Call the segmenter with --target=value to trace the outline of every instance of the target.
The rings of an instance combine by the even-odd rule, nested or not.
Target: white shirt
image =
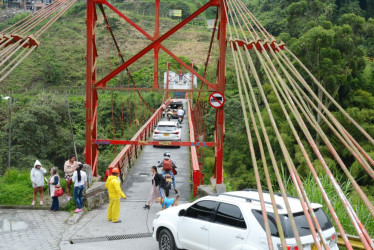
[[[182,109],[178,109],[177,114],[179,116],[183,116],[184,114],[184,110]]]
[[[42,167],[39,169],[33,167],[30,173],[30,178],[32,182],[33,188],[39,187],[43,187],[44,185],[44,175],[47,171]]]
[[[86,181],[87,183],[87,176],[85,172],[81,170],[80,172],[81,176],[81,181],[78,181],[78,176],[77,171],[75,171],[72,177],[72,181],[74,182],[74,187],[80,186],[85,184]]]

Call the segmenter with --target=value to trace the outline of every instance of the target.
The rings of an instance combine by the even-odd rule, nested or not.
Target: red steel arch
[[[158,59],[159,51],[163,50],[185,68],[198,78],[207,86],[208,91],[218,91],[224,94],[226,82],[225,75],[225,68],[226,64],[225,60],[227,40],[226,39],[226,28],[227,18],[223,0],[211,0],[204,5],[174,27],[166,32],[161,36],[159,32],[159,10],[160,0],[155,0],[155,29],[153,35],[149,34],[127,16],[105,0],[87,0],[87,21],[86,82],[86,138],[85,157],[86,163],[92,166],[94,175],[97,176],[98,153],[97,134],[98,96],[97,91],[106,87],[107,82],[114,78],[121,72],[152,50],[154,54],[154,76],[153,91],[162,91],[158,85]],[[216,82],[212,83],[193,69],[193,68],[185,63],[169,50],[161,44],[164,41],[210,7],[216,7],[218,14],[218,32],[217,37],[219,49],[219,58],[217,64]],[[98,4],[101,9],[104,4],[152,42],[151,43],[111,72],[101,79],[97,79],[97,59],[96,26],[97,18],[96,7]],[[223,107],[216,110],[215,131],[215,163],[214,174],[217,184],[222,183],[223,179],[223,148],[224,132],[225,128],[224,123],[224,109]],[[126,88],[125,91],[140,91],[135,87],[131,89]]]

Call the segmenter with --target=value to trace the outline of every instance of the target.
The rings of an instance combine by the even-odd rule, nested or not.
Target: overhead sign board
[[[209,104],[214,108],[218,108],[216,109],[223,107],[224,103],[225,103],[225,99],[223,94],[219,92],[215,92],[211,94],[209,98]]]
[[[172,16],[181,17],[182,15],[182,10],[169,10],[169,15]]]

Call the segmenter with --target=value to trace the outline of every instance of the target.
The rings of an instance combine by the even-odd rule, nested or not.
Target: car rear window
[[[311,235],[311,232],[305,215],[302,211],[298,213],[294,213],[293,216],[295,220],[296,226],[299,233],[300,237],[304,236]],[[331,228],[333,226],[330,220],[325,213],[322,208],[317,208],[319,209],[314,209],[314,212],[322,230],[326,230]],[[286,238],[294,238],[294,234],[291,225],[290,220],[287,214],[283,215],[280,215],[281,222],[284,233]],[[267,215],[268,216],[271,235],[275,237],[279,237],[279,233],[277,228],[274,214],[268,212]],[[264,222],[261,210],[252,210],[252,212],[259,223],[264,230],[265,230],[264,226]]]
[[[157,130],[162,131],[173,131],[177,130],[176,126],[172,125],[158,125],[157,128]]]

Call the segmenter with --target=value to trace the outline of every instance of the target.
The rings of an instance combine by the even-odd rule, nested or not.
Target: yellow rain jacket
[[[109,197],[110,200],[114,200],[122,198],[126,199],[126,195],[122,192],[118,178],[118,177],[117,177],[113,175],[109,176],[106,182],[105,187],[108,189]]]

